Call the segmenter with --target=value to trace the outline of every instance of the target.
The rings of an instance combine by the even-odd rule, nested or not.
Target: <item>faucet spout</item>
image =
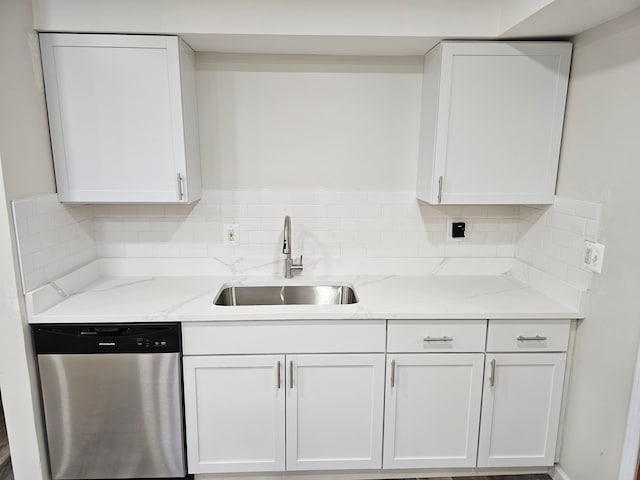
[[[293,272],[297,270],[301,272],[303,270],[302,255],[297,262],[292,259],[291,254],[291,221],[289,216],[287,215],[284,221],[283,244],[282,252],[285,256],[284,269],[284,277],[288,279],[293,278]]]

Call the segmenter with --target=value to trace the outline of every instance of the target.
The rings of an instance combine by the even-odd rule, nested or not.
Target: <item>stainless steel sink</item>
[[[358,302],[357,295],[352,287],[345,285],[317,285],[313,286],[305,285],[276,285],[272,286],[231,286],[223,288],[219,293],[214,301],[214,305],[225,306],[248,306],[271,305],[328,305],[353,304]]]

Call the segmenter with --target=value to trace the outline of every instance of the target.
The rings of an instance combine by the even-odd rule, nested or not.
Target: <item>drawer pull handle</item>
[[[491,367],[491,371],[489,379],[490,385],[492,387],[494,387],[495,383],[495,375],[496,365],[496,361],[494,358],[490,363]]]
[[[289,385],[290,389],[293,389],[294,385],[293,372],[294,372],[293,363],[294,362],[290,361],[289,366],[289,375],[290,383]]]
[[[446,336],[436,337],[427,336],[422,340],[427,343],[434,342],[452,342],[454,338]]]
[[[391,365],[391,387],[395,387],[395,379],[396,361],[394,360],[392,360]]]
[[[279,360],[277,363],[277,388],[280,389],[281,387],[281,363]]]
[[[546,341],[548,337],[544,336],[541,336],[537,335],[532,337],[522,336],[518,336],[516,340],[522,342],[527,341]]]

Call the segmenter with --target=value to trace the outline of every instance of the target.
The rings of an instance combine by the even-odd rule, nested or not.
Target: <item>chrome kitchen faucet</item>
[[[303,271],[302,254],[297,262],[291,259],[291,221],[289,215],[285,216],[284,224],[283,247],[282,252],[285,256],[286,254],[284,276],[287,279],[293,278],[293,272],[296,270]]]

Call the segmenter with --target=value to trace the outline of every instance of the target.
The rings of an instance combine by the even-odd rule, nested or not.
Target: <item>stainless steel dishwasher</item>
[[[183,419],[179,324],[102,324],[98,325],[33,325],[33,334],[38,361],[52,478],[57,479],[108,479],[185,478],[186,470]]]

